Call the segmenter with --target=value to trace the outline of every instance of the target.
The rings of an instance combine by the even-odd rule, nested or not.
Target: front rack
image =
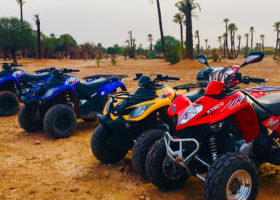
[[[143,96],[136,95],[132,95],[127,92],[123,91],[119,92],[118,92],[107,95],[113,99],[113,100],[118,99],[124,99],[133,100],[131,99],[136,100],[140,100],[151,99],[159,97],[157,95]]]
[[[96,75],[84,77],[83,79],[85,79],[87,81],[91,81],[96,80],[101,78],[113,80],[120,80],[124,78],[126,78],[129,76],[125,75],[109,75],[99,74],[101,75]]]
[[[198,88],[201,88],[201,85],[197,83],[188,83],[190,84],[186,84],[173,87],[174,90],[187,90],[189,93],[190,89]]]

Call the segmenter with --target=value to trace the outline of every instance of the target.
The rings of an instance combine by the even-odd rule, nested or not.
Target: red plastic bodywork
[[[183,109],[188,107],[188,106],[192,104],[192,102],[186,97],[182,94],[178,96],[172,103],[168,109],[168,113],[170,117],[171,116],[177,115],[178,112]]]
[[[222,91],[224,89],[225,85],[223,82],[217,81],[210,81],[207,88],[205,92],[205,95],[211,96],[212,95],[219,95]]]

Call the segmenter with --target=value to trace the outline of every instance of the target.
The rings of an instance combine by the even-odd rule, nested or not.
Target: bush
[[[214,48],[213,50],[212,48],[212,57],[215,62],[217,62],[219,58],[219,53],[218,49]]]
[[[116,57],[112,57],[111,60],[112,65],[115,66],[117,63],[116,59],[114,58]]]
[[[181,58],[180,53],[180,46],[176,45],[176,46],[169,47],[166,52],[166,59],[169,63],[170,61],[170,64],[175,64],[179,62]]]
[[[100,59],[96,59],[96,64],[99,68],[100,64]]]

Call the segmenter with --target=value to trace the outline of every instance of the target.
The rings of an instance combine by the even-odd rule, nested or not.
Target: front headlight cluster
[[[147,104],[136,107],[131,113],[129,118],[132,119],[132,118],[136,118],[142,115],[149,107],[153,105],[153,103],[149,104]]]
[[[193,105],[195,106],[191,106],[188,108],[187,109],[183,115],[179,122],[179,126],[180,125],[184,124],[190,120],[199,113],[203,110],[203,106],[201,105]]]

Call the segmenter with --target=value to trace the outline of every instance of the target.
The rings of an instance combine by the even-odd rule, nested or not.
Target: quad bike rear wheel
[[[44,120],[44,127],[47,132],[48,133],[53,137],[56,139],[67,138],[72,134],[76,127],[76,122],[77,120],[76,115],[74,111],[70,106],[64,104],[60,104],[54,106],[49,109],[45,115]]]
[[[244,155],[239,153],[226,153],[217,158],[210,167],[205,180],[204,191],[205,198],[209,200],[245,200],[255,200],[258,192],[258,176],[256,168],[254,163],[251,159]]]
[[[132,152],[132,164],[134,169],[136,173],[140,175],[144,178],[147,178],[146,171],[145,162],[146,164],[146,159],[150,149],[157,140],[161,139],[164,135],[164,131],[163,131],[159,129],[152,129],[145,132],[138,137],[133,147]]]
[[[93,155],[100,161],[105,164],[116,163],[123,159],[127,153],[129,149],[114,147],[110,142],[105,129],[103,125],[99,125],[95,130],[92,136],[91,141],[91,147]]]
[[[18,120],[21,127],[28,132],[32,132],[41,131],[43,128],[43,120],[39,119],[36,119],[32,118],[32,114],[28,107],[24,105],[20,110],[18,114]]]
[[[161,139],[156,142],[151,148],[147,157],[146,164],[146,171],[148,179],[156,186],[160,189],[165,190],[172,190],[177,189],[183,186],[185,182],[189,177],[189,176],[186,170],[182,167],[170,160],[166,153],[166,147],[163,139]]]
[[[19,101],[17,96],[13,93],[9,91],[2,91],[4,92],[0,92],[0,116],[9,116],[13,115],[17,113],[19,109]]]

